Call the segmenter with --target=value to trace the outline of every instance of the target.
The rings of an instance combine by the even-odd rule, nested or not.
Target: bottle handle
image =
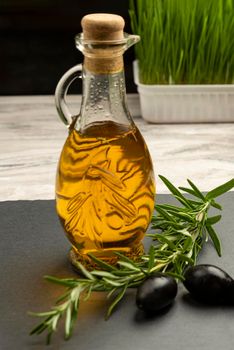
[[[61,78],[58,83],[56,87],[55,94],[55,103],[58,114],[64,124],[68,126],[71,124],[74,117],[69,110],[69,109],[66,102],[66,97],[68,89],[71,84],[75,79],[82,78],[82,64],[78,64],[67,71]]]

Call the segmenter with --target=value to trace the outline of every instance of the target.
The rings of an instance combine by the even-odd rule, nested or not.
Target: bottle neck
[[[122,65],[120,72],[102,73],[92,72],[87,69],[87,65],[84,65],[83,72],[83,91],[81,109],[80,114],[75,127],[82,132],[87,127],[95,123],[112,122],[127,126],[132,126],[133,122],[129,113],[126,103],[126,94],[124,70]]]
[[[107,52],[104,56],[101,50],[100,56],[95,51],[95,55],[89,55],[85,56],[84,61],[84,66],[87,71],[92,72],[95,74],[112,74],[117,72],[121,72],[124,68],[122,50],[114,50],[110,53]]]

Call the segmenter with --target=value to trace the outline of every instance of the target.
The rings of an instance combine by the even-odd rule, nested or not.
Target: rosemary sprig
[[[152,238],[152,242],[148,254],[142,255],[138,261],[134,261],[116,251],[119,259],[116,266],[110,265],[91,255],[89,255],[100,269],[98,270],[89,271],[77,261],[77,267],[81,272],[84,278],[58,278],[50,276],[45,276],[46,280],[66,287],[65,293],[57,300],[56,305],[52,307],[50,311],[39,313],[29,313],[32,315],[45,318],[44,320],[32,330],[30,334],[40,334],[47,329],[47,343],[50,343],[52,334],[56,331],[60,319],[65,316],[65,339],[69,339],[72,334],[75,322],[77,318],[80,300],[88,300],[93,291],[103,291],[108,292],[107,297],[113,299],[107,311],[106,317],[108,318],[116,306],[124,296],[127,289],[139,286],[145,279],[156,271],[160,271],[166,274],[171,275],[179,279],[183,279],[183,271],[187,264],[195,265],[198,254],[207,240],[211,239],[219,256],[221,256],[221,245],[218,236],[213,227],[213,225],[221,219],[221,215],[208,217],[208,211],[212,205],[216,209],[222,210],[221,206],[214,199],[234,187],[234,179],[233,179],[203,195],[199,189],[195,186],[191,180],[187,180],[190,187],[184,187],[176,188],[169,180],[160,175],[161,179],[176,199],[180,202],[179,206],[168,204],[157,204],[155,208],[158,214],[152,217],[152,227],[156,231],[152,234],[146,235]],[[185,196],[180,189],[188,193],[190,197]]]

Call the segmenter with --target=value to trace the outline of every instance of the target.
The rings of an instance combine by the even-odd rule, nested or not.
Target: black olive
[[[163,274],[158,272],[145,279],[143,283],[138,287],[136,297],[136,303],[138,307],[146,313],[152,314],[158,311],[163,309],[171,304],[176,296],[177,292],[177,284],[174,278]]]
[[[232,302],[234,300],[233,293],[234,287],[233,280],[226,272],[219,268],[213,265],[205,265],[201,265],[191,266],[186,269],[184,275],[185,280],[183,282],[184,285],[194,298],[202,302],[210,304],[223,304]]]

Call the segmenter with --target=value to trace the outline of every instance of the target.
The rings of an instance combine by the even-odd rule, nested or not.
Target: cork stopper
[[[83,31],[83,36],[84,40],[103,41],[120,40],[124,38],[123,29],[125,24],[124,20],[121,16],[113,14],[101,13],[95,13],[87,15],[82,18],[81,24]]]
[[[88,40],[94,43],[96,42],[105,44],[105,41],[109,43],[103,48],[95,48],[95,44],[93,50],[88,49],[83,51],[85,56],[84,65],[85,68],[90,71],[97,74],[105,74],[114,73],[123,70],[123,47],[117,45],[113,45],[115,41],[124,39],[124,34],[123,29],[125,24],[124,20],[121,16],[113,14],[97,13],[84,16],[81,22],[82,27],[83,31],[83,39]]]

